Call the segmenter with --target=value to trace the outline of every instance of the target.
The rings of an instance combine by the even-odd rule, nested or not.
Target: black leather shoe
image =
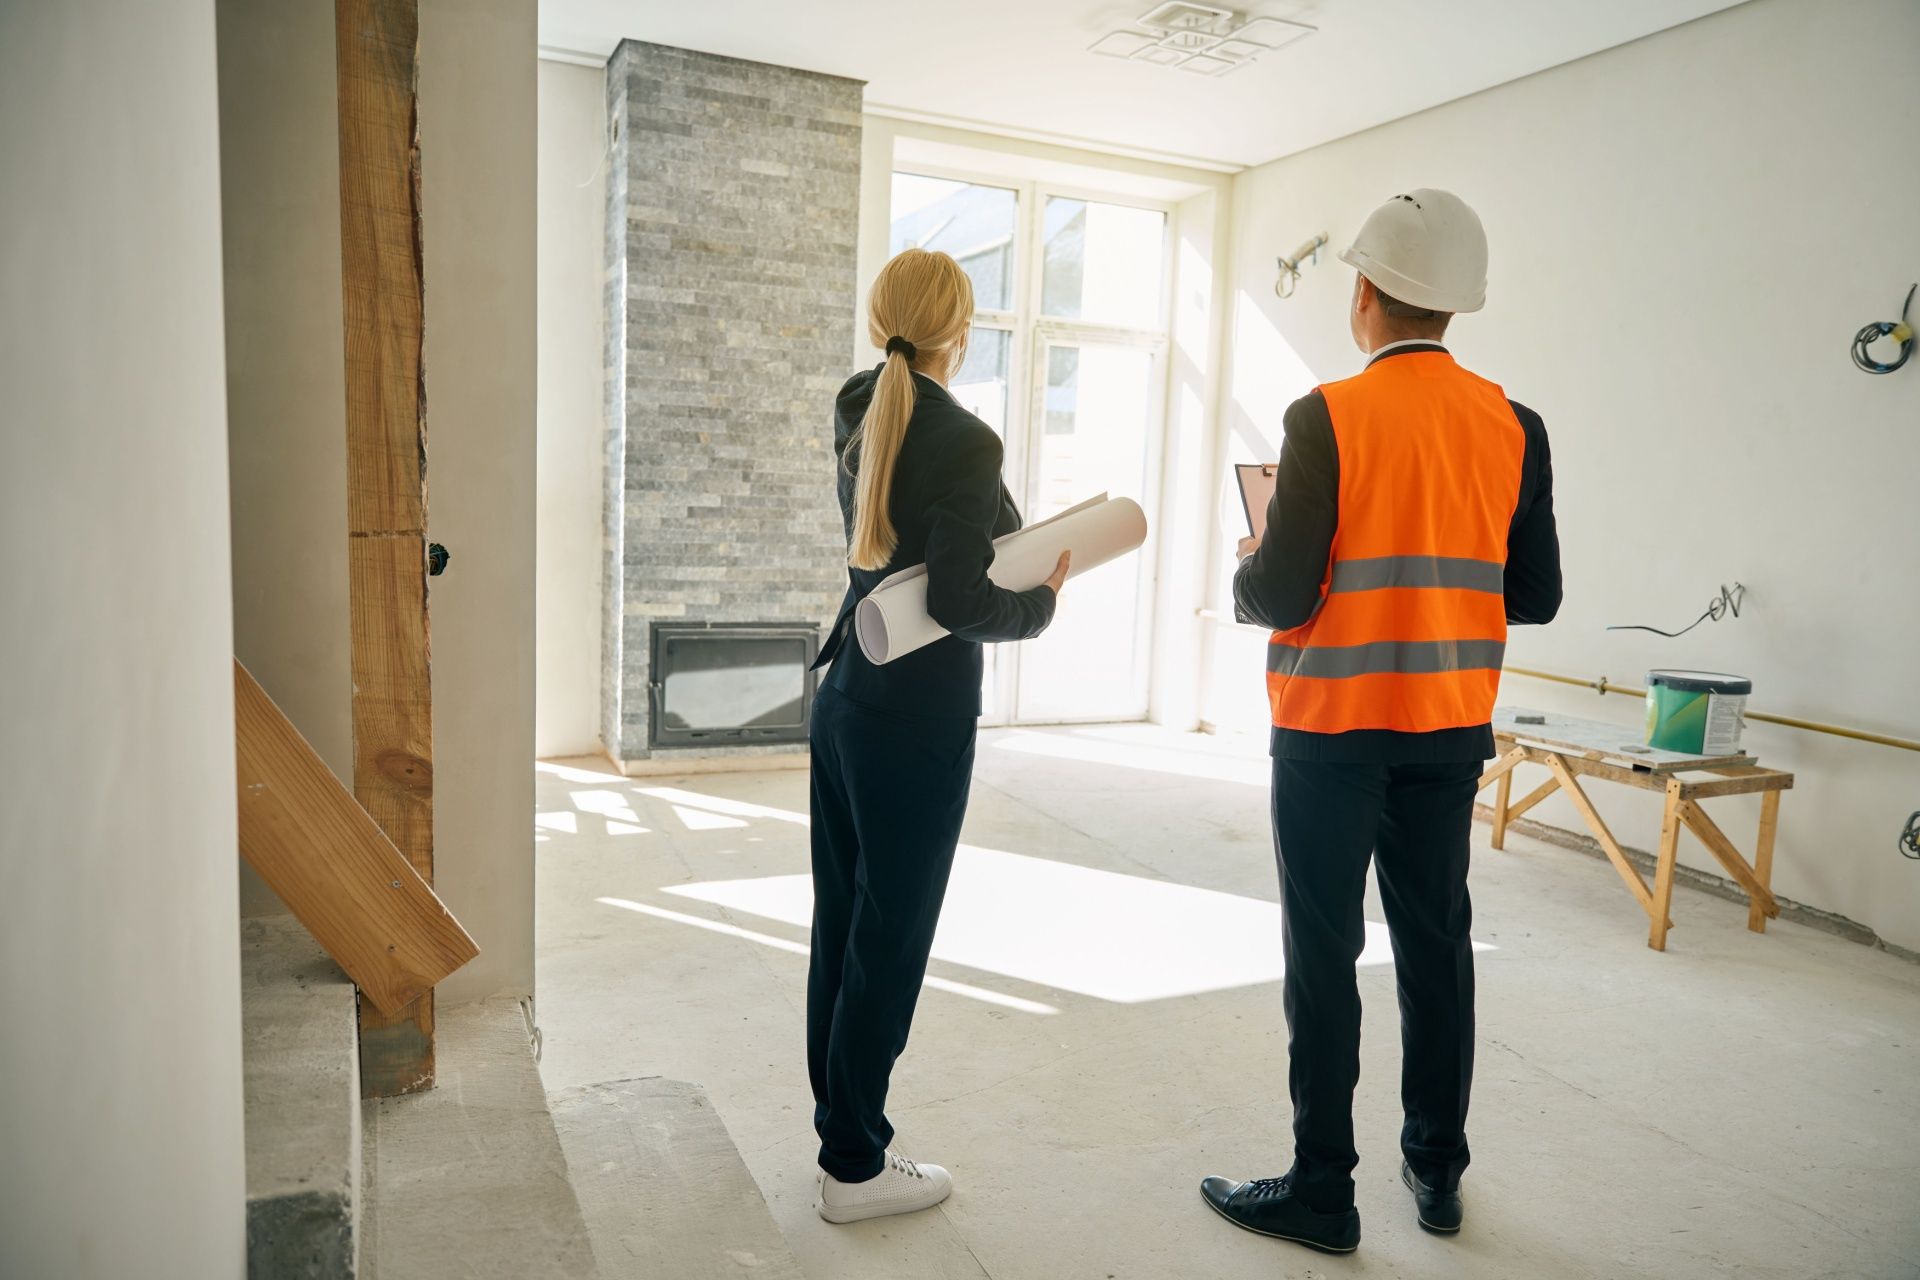
[[[1210,1207],[1236,1225],[1261,1235],[1287,1240],[1328,1253],[1351,1253],[1360,1242],[1360,1220],[1356,1208],[1333,1213],[1320,1213],[1296,1198],[1285,1177],[1239,1182],[1213,1175],[1202,1180],[1201,1193]]]
[[[1421,1181],[1407,1162],[1403,1161],[1402,1179],[1414,1195],[1420,1225],[1432,1233],[1451,1234],[1460,1230],[1463,1220],[1463,1207],[1458,1189],[1447,1191],[1438,1190]]]

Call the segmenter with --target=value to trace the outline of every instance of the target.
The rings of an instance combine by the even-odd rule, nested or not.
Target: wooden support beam
[[[1770,891],[1771,874],[1777,830],[1781,790],[1773,790],[1764,794],[1756,844],[1754,870],[1759,883]],[[1755,932],[1764,932],[1768,914],[1756,899],[1750,902],[1749,929]],[[1777,914],[1777,904],[1773,914]]]
[[[1481,775],[1477,790],[1484,790],[1487,785],[1506,775],[1527,757],[1528,753],[1526,747],[1514,745]]]
[[[1671,924],[1669,913],[1677,859],[1677,849],[1680,825],[1681,788],[1685,785],[1677,776],[1668,782],[1651,909],[1652,921],[1649,934],[1649,947],[1663,951]]]
[[[1767,917],[1777,917],[1780,909],[1769,889],[1763,885],[1730,840],[1698,803],[1690,799],[1680,801],[1680,818],[1730,875],[1750,896],[1750,908],[1757,905]]]
[[[433,874],[431,710],[425,540],[426,415],[423,376],[423,276],[416,97],[418,20],[416,0],[335,0],[347,418],[349,577],[355,796],[428,883]],[[385,1096],[432,1087],[434,1076],[432,994],[428,992],[392,1016],[362,1003],[362,1086],[365,1096]]]
[[[1510,768],[1501,772],[1496,783],[1490,846],[1497,850],[1503,850],[1507,825],[1510,817],[1509,802],[1513,772]]]
[[[1520,817],[1559,788],[1560,784],[1557,776],[1550,776],[1547,780],[1520,800],[1509,807],[1507,817],[1509,821]]]
[[[1627,859],[1619,843],[1566,764],[1557,754],[1543,753],[1545,762],[1589,826],[1597,841],[1629,890],[1651,917],[1654,910],[1653,895],[1635,867]]]
[[[378,1009],[396,1013],[479,953],[477,946],[426,883],[237,659],[234,663],[239,842],[242,855]]]

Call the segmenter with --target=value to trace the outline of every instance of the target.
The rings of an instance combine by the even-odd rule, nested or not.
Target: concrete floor
[[[803,1056],[806,774],[797,771],[620,780],[587,761],[540,766],[539,1005],[547,1089],[654,1073],[702,1084],[732,1134],[795,1255],[813,1280],[900,1276],[1029,1280],[1318,1277],[1920,1277],[1920,967],[1807,928],[1776,922],[1764,937],[1746,932],[1744,908],[1681,888],[1667,953],[1646,949],[1644,916],[1603,862],[1517,837],[1475,861],[1480,1034],[1465,1231],[1449,1240],[1419,1232],[1397,1178],[1398,1044],[1391,964],[1363,962],[1363,1074],[1356,1101],[1364,1243],[1354,1257],[1333,1259],[1234,1230],[1205,1208],[1195,1189],[1202,1174],[1278,1175],[1290,1159],[1276,895],[1258,747],[1133,727],[983,733],[966,841],[912,1042],[895,1072],[891,1113],[905,1151],[952,1167],[957,1191],[939,1211],[838,1228],[813,1215],[814,1144]]]

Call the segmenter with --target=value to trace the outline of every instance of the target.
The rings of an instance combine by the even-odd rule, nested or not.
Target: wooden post
[[[1667,933],[1672,924],[1669,915],[1677,857],[1677,851],[1681,819],[1681,793],[1684,783],[1676,776],[1667,781],[1666,798],[1653,894],[1652,919],[1649,936],[1649,947],[1664,952]]]
[[[1763,794],[1760,820],[1755,852],[1754,872],[1759,883],[1770,892],[1772,867],[1781,795],[1780,790],[1769,790]],[[1749,929],[1755,932],[1764,932],[1768,915],[1759,901],[1750,902]]]
[[[1501,773],[1496,785],[1496,795],[1493,813],[1490,846],[1496,850],[1503,850],[1506,830],[1509,818],[1509,802],[1513,773],[1510,769]]]
[[[355,796],[421,876],[433,879],[431,710],[425,542],[425,409],[423,375],[423,280],[416,97],[418,27],[417,0],[336,0],[336,49],[339,123],[348,462],[349,572]],[[390,1017],[361,1002],[361,1076],[364,1096],[386,1096],[431,1088],[434,1080],[433,1004],[430,990]]]

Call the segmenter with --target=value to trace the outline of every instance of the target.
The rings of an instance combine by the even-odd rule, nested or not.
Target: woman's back
[[[998,437],[930,377],[914,374],[914,406],[894,464],[888,511],[897,542],[885,566],[873,569],[849,567],[850,587],[822,658],[833,662],[826,685],[865,705],[909,714],[976,716],[981,712],[982,641],[1022,639],[1038,632],[1051,617],[1052,592],[1011,593],[992,587],[986,576],[993,538],[1018,530],[1021,518],[1001,479],[1002,447]],[[929,566],[928,613],[952,634],[879,668],[868,661],[850,632],[853,606],[889,574],[920,564]],[[836,452],[841,460],[838,494],[850,543],[854,540],[860,448],[856,437],[870,406],[881,368],[858,373],[843,386],[836,403]]]

